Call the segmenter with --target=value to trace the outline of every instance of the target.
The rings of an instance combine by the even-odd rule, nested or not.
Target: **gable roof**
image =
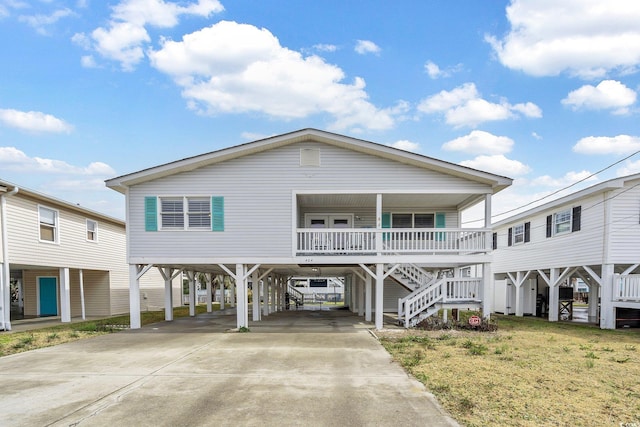
[[[492,224],[494,228],[517,222],[536,214],[568,204],[573,203],[580,199],[613,190],[623,188],[628,181],[640,180],[640,173],[611,179],[591,186],[568,195],[524,211]]]
[[[17,193],[13,197],[26,196],[48,205],[64,208],[81,214],[93,219],[101,219],[118,225],[124,227],[125,223],[123,220],[83,207],[78,204],[71,203],[43,193],[23,187],[5,180],[0,179],[0,195],[18,188]]]
[[[511,185],[513,179],[482,171],[384,145],[351,137],[314,129],[308,128],[292,132],[234,146],[164,164],[110,179],[105,182],[107,186],[124,194],[127,187],[175,174],[193,170],[221,162],[300,142],[315,141],[364,153],[439,172],[490,185],[495,193]]]

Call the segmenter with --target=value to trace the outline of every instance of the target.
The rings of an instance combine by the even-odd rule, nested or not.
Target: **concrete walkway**
[[[420,383],[408,376],[390,357],[370,332],[372,325],[344,310],[326,311],[296,311],[272,314],[260,322],[251,323],[249,333],[229,332],[235,325],[235,316],[216,312],[148,326],[138,330],[127,331],[0,358],[0,425],[7,426],[289,426],[297,425],[314,426],[344,425],[349,426],[451,426],[457,424],[443,412]]]

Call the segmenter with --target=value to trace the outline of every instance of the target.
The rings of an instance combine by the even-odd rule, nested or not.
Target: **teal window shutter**
[[[382,224],[381,223],[382,228],[391,228],[391,214],[388,212],[384,212],[383,211],[381,220]],[[390,233],[383,233],[383,241],[391,240],[390,239]]]
[[[215,196],[211,198],[211,205],[212,219],[211,223],[212,227],[212,231],[224,231],[224,197],[220,196]]]
[[[146,196],[145,199],[145,231],[158,231],[157,210],[157,197],[153,196]]]
[[[435,227],[438,228],[445,228],[445,213],[436,213],[435,223]],[[436,233],[436,239],[437,241],[441,241],[445,240],[445,233]]]

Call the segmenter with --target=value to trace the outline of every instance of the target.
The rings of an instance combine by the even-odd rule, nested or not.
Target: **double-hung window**
[[[572,209],[566,209],[566,210],[558,212],[554,214],[554,235],[570,232],[572,223]]]
[[[96,221],[91,220],[87,219],[86,222],[86,237],[87,241],[96,242],[98,237],[97,235],[98,233],[98,225]]]
[[[514,227],[513,228],[513,244],[517,244],[524,243],[525,239],[525,228],[524,224],[521,224]]]
[[[205,197],[166,197],[160,199],[160,218],[161,228],[165,230],[169,230],[173,229],[178,230],[211,229],[211,203],[209,199]]]
[[[58,234],[58,211],[48,208],[40,206],[39,209],[39,237],[40,241],[57,243],[59,238]]]
[[[392,228],[434,228],[435,218],[434,214],[414,213],[392,213]]]

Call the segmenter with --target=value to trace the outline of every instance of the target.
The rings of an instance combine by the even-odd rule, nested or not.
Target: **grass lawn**
[[[97,320],[67,324],[60,324],[55,326],[21,332],[13,332],[0,334],[0,356],[8,355],[86,338],[116,332],[129,327],[130,321],[128,313],[127,315],[119,316]],[[164,321],[164,311],[141,312],[141,321],[143,325]],[[174,307],[174,318],[189,316],[189,307]],[[196,314],[206,312],[206,305],[196,305]],[[213,310],[220,309],[214,303]]]
[[[592,326],[564,323],[550,323],[543,319],[497,316],[498,332],[391,330],[378,334],[384,346],[405,369],[426,385],[442,405],[457,421],[466,426],[640,426],[640,330],[601,330]]]

